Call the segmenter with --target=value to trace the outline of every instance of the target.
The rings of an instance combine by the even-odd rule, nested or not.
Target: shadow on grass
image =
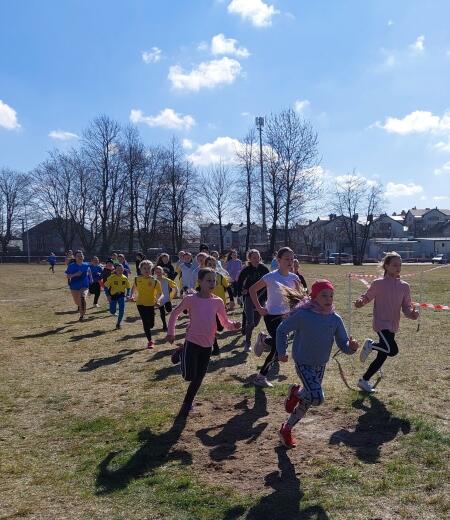
[[[260,501],[247,512],[244,520],[328,520],[329,517],[321,505],[315,505],[305,508],[301,508],[301,501],[304,494],[301,488],[299,479],[296,474],[294,466],[291,461],[285,448],[281,447],[276,447],[275,451],[278,457],[278,466],[279,470],[270,473],[265,476],[265,485],[275,490],[269,495],[262,497]],[[231,512],[224,516],[223,520],[233,520],[243,517],[236,513]]]
[[[79,341],[84,339],[88,339],[100,336],[107,333],[109,331],[105,330],[95,330],[84,334],[80,334],[71,336],[69,340],[70,342],[74,342]]]
[[[173,460],[178,460],[184,465],[192,464],[192,457],[189,452],[182,450],[171,451],[172,447],[176,444],[186,424],[186,419],[179,416],[175,420],[171,428],[166,432],[157,435],[147,428],[138,432],[138,439],[141,443],[141,445],[130,458],[116,469],[111,469],[110,464],[120,452],[110,452],[98,466],[98,474],[96,480],[96,495],[103,495],[125,488],[134,480],[148,476],[155,470]]]
[[[95,370],[100,367],[112,365],[118,363],[127,357],[132,355],[137,352],[142,351],[147,349],[141,348],[143,349],[125,349],[120,351],[116,354],[112,356],[101,358],[92,358],[81,367],[78,371],[81,372],[87,372]]]
[[[71,310],[69,311],[55,311],[55,315],[66,315],[77,314],[80,312],[77,310]]]
[[[238,441],[244,441],[248,444],[255,442],[266,428],[268,424],[266,421],[259,424],[255,424],[259,419],[268,415],[267,408],[267,399],[264,391],[260,388],[255,388],[255,399],[252,407],[249,407],[248,397],[246,397],[234,406],[236,410],[244,410],[230,419],[227,423],[217,426],[200,430],[196,434],[203,444],[212,448],[209,454],[211,459],[217,461],[222,461],[232,457],[236,451],[236,445]],[[222,429],[213,436],[212,431]]]
[[[67,324],[63,326],[48,330],[37,333],[19,336],[14,336],[13,339],[20,340],[20,339],[41,338],[54,335],[57,334],[65,333],[69,332],[69,330],[65,330],[69,324],[78,323],[78,319],[76,322],[70,322]]]
[[[329,442],[332,445],[343,444],[354,449],[357,457],[362,461],[368,463],[376,463],[379,459],[381,448],[383,445],[395,439],[397,435],[401,432],[405,435],[409,433],[411,429],[411,425],[409,421],[393,416],[383,403],[375,397],[371,395],[366,395],[355,400],[352,404],[353,407],[364,411],[365,413],[359,416],[354,432],[344,429],[338,430],[331,435]],[[363,402],[368,400],[368,405]]]
[[[143,332],[135,334],[128,334],[116,340],[118,342],[123,342],[132,339],[142,338],[145,337],[145,333]]]

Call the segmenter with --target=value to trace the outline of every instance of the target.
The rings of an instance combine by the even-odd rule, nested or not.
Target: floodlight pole
[[[262,225],[263,233],[266,240],[267,237],[266,213],[265,202],[265,190],[264,186],[263,163],[262,138],[262,129],[264,126],[264,117],[255,117],[255,123],[257,128],[259,132],[260,154],[260,164],[261,186],[261,194],[262,216]]]

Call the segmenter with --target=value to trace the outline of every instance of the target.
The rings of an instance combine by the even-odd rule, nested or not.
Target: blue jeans
[[[119,309],[119,310],[117,323],[120,324],[124,316],[125,304],[125,298],[124,296],[120,296],[116,299],[111,299],[111,301],[109,307],[110,313],[114,315],[116,312],[117,304]]]

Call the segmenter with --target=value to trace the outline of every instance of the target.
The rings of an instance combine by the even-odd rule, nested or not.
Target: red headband
[[[315,299],[319,293],[323,290],[329,289],[334,291],[334,288],[331,282],[325,279],[321,279],[323,280],[318,280],[313,283],[311,288],[311,292],[310,295],[311,299]]]

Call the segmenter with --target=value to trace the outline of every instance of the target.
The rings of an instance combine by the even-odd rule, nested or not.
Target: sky
[[[165,144],[176,134],[193,163],[200,169],[215,161],[232,162],[236,144],[254,124],[254,119],[290,107],[312,123],[319,136],[320,172],[328,183],[353,171],[371,181],[381,182],[386,190],[386,211],[399,211],[413,206],[450,208],[450,73],[450,2],[446,0],[126,0],[41,0],[0,0],[0,166],[29,172],[54,148],[66,149],[79,143],[84,129],[95,116],[105,113],[123,124],[136,124],[146,144]]]

